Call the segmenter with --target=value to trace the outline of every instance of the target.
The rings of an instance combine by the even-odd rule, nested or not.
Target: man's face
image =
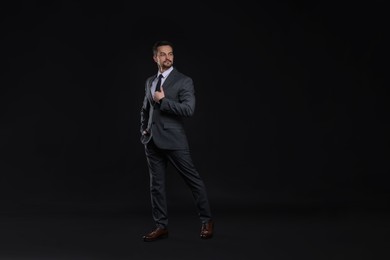
[[[162,69],[160,70],[165,70],[169,68],[173,65],[173,61],[174,57],[172,48],[168,45],[162,45],[164,46],[159,46],[157,49],[157,54],[153,57],[155,61],[159,66]]]

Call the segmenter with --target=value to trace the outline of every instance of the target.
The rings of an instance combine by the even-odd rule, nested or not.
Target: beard
[[[162,65],[163,68],[170,68],[173,64],[173,62],[171,61],[167,60],[163,62]]]

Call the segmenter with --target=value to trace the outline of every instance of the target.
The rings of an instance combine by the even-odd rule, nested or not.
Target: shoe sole
[[[213,237],[213,235],[211,235],[207,237],[202,236],[199,238],[204,239],[209,239]]]
[[[163,235],[157,238],[153,239],[149,239],[145,238],[143,239],[145,243],[146,242],[151,242],[166,238],[168,237],[168,234],[164,234],[166,235]]]

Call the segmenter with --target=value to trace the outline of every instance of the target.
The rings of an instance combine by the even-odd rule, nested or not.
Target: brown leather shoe
[[[149,242],[164,238],[166,238],[168,235],[168,230],[165,228],[159,228],[159,227],[157,228],[151,232],[143,236],[143,240],[146,242]]]
[[[201,228],[200,237],[203,239],[207,239],[212,237],[213,236],[214,222],[211,220],[210,219],[207,223],[203,223]]]

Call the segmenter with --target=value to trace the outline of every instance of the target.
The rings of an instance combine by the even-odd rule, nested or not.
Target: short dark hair
[[[162,46],[166,46],[167,45],[171,47],[173,50],[173,44],[171,42],[164,40],[160,40],[162,41],[158,41],[154,43],[153,48],[153,55],[156,55],[157,53],[157,51],[158,47]]]

